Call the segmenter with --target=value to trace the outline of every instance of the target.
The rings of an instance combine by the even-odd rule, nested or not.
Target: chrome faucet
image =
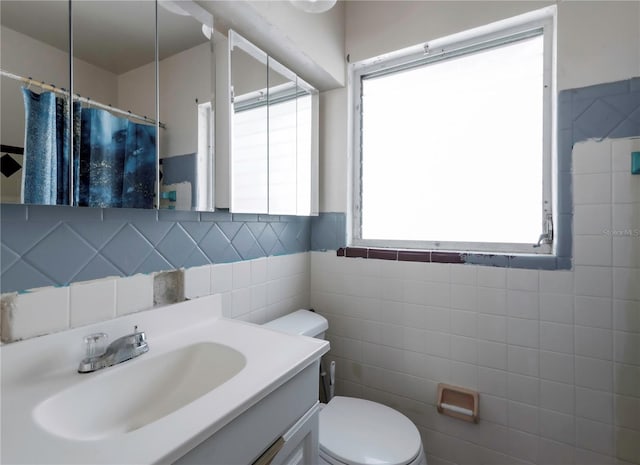
[[[146,353],[149,349],[146,339],[146,335],[135,326],[133,333],[119,338],[112,342],[103,353],[94,355],[87,355],[80,363],[78,369],[78,373],[87,373],[95,371],[118,364]]]

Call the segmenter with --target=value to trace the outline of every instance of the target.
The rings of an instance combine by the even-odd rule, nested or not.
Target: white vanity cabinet
[[[318,419],[319,406],[318,401],[318,384],[319,360],[316,360],[284,384],[244,412],[212,436],[204,440],[185,455],[173,463],[177,465],[303,465],[317,464],[319,460],[318,437],[319,424]],[[193,438],[196,445],[198,438]]]

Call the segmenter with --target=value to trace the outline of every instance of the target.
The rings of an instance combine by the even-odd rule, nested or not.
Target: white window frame
[[[349,65],[348,81],[349,97],[349,153],[352,159],[349,164],[351,183],[348,198],[350,211],[347,217],[348,244],[359,247],[383,247],[399,249],[408,249],[529,254],[555,254],[557,240],[553,236],[553,224],[557,224],[556,217],[557,194],[556,119],[556,5],[538,10],[407,48]],[[541,230],[549,235],[537,248],[533,244],[507,243],[461,242],[435,241],[379,240],[362,238],[361,180],[362,154],[361,104],[362,92],[361,85],[363,77],[405,68],[422,62],[426,63],[479,50],[488,49],[499,44],[509,43],[541,29],[543,40],[543,158],[543,214]]]

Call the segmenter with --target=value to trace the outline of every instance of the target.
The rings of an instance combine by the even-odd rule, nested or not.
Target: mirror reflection
[[[296,191],[297,187],[297,129],[296,75],[291,71],[269,56],[268,97],[269,143],[269,214],[295,214],[297,205]]]
[[[68,91],[70,87],[69,62],[69,13],[67,1],[17,1],[3,0],[0,4],[0,87],[1,111],[0,202],[8,203],[69,204],[70,149],[68,145],[69,124]]]
[[[317,90],[297,76],[296,82],[297,148],[297,204],[296,209],[297,215],[303,215],[307,216],[317,214],[318,202],[317,196],[318,148],[318,95]]]
[[[231,211],[235,213],[266,213],[280,215],[317,215],[318,209],[318,92],[293,72],[231,30],[229,34],[231,81],[231,138],[230,158],[232,182],[231,195]]]
[[[156,108],[155,43],[155,4],[144,0],[128,1],[73,1],[74,110],[73,133],[75,163],[73,173],[74,205],[96,207],[154,208],[157,166],[156,148],[157,140],[155,121]]]
[[[213,124],[212,105],[214,76],[211,38],[212,16],[193,2],[160,0],[157,9],[158,25],[156,29],[156,2],[143,0],[107,1],[73,1],[71,5],[73,28],[73,103],[70,108],[69,2],[65,0],[40,1],[2,0],[1,13],[2,166],[0,201],[5,203],[60,204],[96,207],[162,208],[213,210]],[[156,31],[158,36],[159,63],[156,67]],[[157,124],[157,93],[162,117]],[[159,178],[158,155],[164,160]],[[162,84],[157,92],[156,70]]]
[[[231,86],[231,145],[232,149],[231,178],[231,211],[238,213],[268,213],[269,204],[268,199],[269,166],[268,157],[269,146],[268,131],[268,115],[267,96],[268,78],[267,55],[262,51],[231,30],[229,34]]]
[[[171,2],[162,0],[158,4],[159,86],[159,103],[160,119],[166,126],[160,133],[160,208],[183,210],[210,211],[214,209],[214,196],[213,109],[212,104],[214,83],[212,29],[213,19],[211,14],[192,2]]]

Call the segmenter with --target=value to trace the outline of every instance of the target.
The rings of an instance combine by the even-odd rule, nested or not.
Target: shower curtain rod
[[[141,120],[145,122],[153,125],[156,123],[153,119],[124,110],[109,105],[103,104],[82,96],[78,94],[74,94],[73,99],[80,102],[115,113],[125,116],[129,118]],[[64,95],[68,95],[67,91],[61,88],[38,81],[31,78],[26,78],[1,69],[0,70],[1,75],[24,83],[31,84],[41,88],[41,89]],[[166,125],[160,121],[159,127],[166,129]]]

